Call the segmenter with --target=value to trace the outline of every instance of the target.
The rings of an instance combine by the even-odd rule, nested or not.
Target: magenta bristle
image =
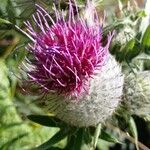
[[[42,87],[44,87],[42,91],[54,91],[60,94],[71,96],[79,96],[84,91],[88,91],[88,81],[94,76],[96,71],[101,69],[106,60],[110,43],[113,34],[108,34],[107,42],[106,46],[102,47],[102,33],[101,24],[98,25],[98,17],[94,17],[97,19],[95,26],[88,25],[87,20],[80,16],[78,8],[76,2],[75,4],[77,11],[77,18],[74,13],[73,6],[70,0],[69,7],[69,18],[65,19],[63,12],[60,12],[54,7],[56,18],[55,22],[50,15],[40,6],[36,4],[37,12],[33,15],[33,19],[38,29],[36,32],[28,20],[25,24],[29,33],[36,41],[29,45],[28,49],[34,56],[35,60],[33,64],[36,68],[34,70],[28,71],[28,75],[32,82]],[[50,21],[53,25],[48,25]]]

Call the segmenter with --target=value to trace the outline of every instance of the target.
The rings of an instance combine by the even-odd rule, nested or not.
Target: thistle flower
[[[109,53],[109,47],[113,34],[109,33],[107,37],[107,43],[103,46],[102,26],[99,22],[96,12],[93,8],[91,13],[93,20],[93,24],[79,14],[79,11],[75,0],[76,16],[74,13],[73,4],[69,1],[69,7],[68,18],[65,16],[63,11],[59,11],[54,7],[56,18],[55,22],[52,18],[43,8],[37,5],[37,12],[33,15],[33,19],[37,28],[35,30],[29,21],[25,23],[32,40],[32,44],[29,44],[28,49],[33,55],[35,61],[31,61],[32,69],[29,68],[28,75],[31,82],[39,87],[39,92],[42,92],[46,97],[43,101],[48,112],[54,113],[57,117],[76,126],[88,126],[95,125],[103,121],[110,116],[117,106],[121,98],[122,92],[123,78],[120,67],[113,57]],[[87,7],[90,7],[89,2]]]
[[[122,104],[127,107],[128,111],[129,111],[133,114],[140,115],[138,116],[143,116],[150,115],[150,71],[141,71],[137,73],[136,72],[136,76],[132,73],[131,73],[125,78],[124,93],[123,100]]]

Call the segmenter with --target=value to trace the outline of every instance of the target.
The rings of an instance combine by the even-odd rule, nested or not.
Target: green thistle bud
[[[144,116],[150,114],[150,71],[142,71],[144,72],[139,72],[135,75],[131,73],[126,77],[125,78],[124,93],[122,105],[123,103],[131,113],[134,114],[141,116]]]

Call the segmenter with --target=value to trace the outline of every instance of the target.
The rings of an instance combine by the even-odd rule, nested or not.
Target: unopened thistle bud
[[[125,79],[124,92],[123,101],[123,105],[126,106],[129,111],[133,114],[140,115],[138,116],[143,116],[150,115],[150,71],[143,71],[139,72],[135,75],[131,73]]]
[[[116,61],[109,53],[109,46],[113,35],[110,32],[107,36],[107,43],[105,40],[105,46],[103,45],[102,26],[99,21],[95,11],[94,10],[95,15],[92,14],[93,18],[93,23],[90,22],[79,14],[78,8],[75,1],[76,15],[74,13],[74,7],[70,1],[69,6],[68,18],[64,16],[64,13],[55,9],[56,20],[54,21],[48,13],[41,7],[37,5],[37,12],[33,16],[34,21],[37,28],[36,30],[27,20],[26,24],[29,34],[33,38],[32,43],[28,45],[28,50],[33,56],[34,61],[31,61],[32,69],[28,68],[29,69],[28,73],[29,81],[35,85],[38,85],[39,92],[47,96],[43,99],[46,110],[51,113],[54,113],[57,117],[66,122],[76,126],[94,126],[101,122],[106,121],[104,120],[113,113],[118,104],[121,99],[122,93],[123,78],[119,64]]]

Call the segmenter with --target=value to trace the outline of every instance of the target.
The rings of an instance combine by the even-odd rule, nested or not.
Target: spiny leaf
[[[144,53],[150,54],[150,25],[149,25],[146,30],[142,38],[141,45],[142,43],[142,49],[146,52]]]
[[[60,127],[63,125],[58,126],[60,125],[58,123],[62,122],[58,119],[52,116],[40,115],[30,115],[26,117],[28,117],[28,119],[30,119],[32,121],[44,126],[53,127]]]
[[[68,128],[64,128],[66,129],[63,129],[56,133],[52,138],[41,145],[34,149],[35,150],[46,150],[50,149],[53,145],[57,143],[63,139],[68,135],[70,130]]]
[[[110,134],[109,134],[103,130],[101,132],[100,139],[104,140],[108,142],[118,143],[122,143],[120,142],[119,141],[116,137],[115,137]]]

